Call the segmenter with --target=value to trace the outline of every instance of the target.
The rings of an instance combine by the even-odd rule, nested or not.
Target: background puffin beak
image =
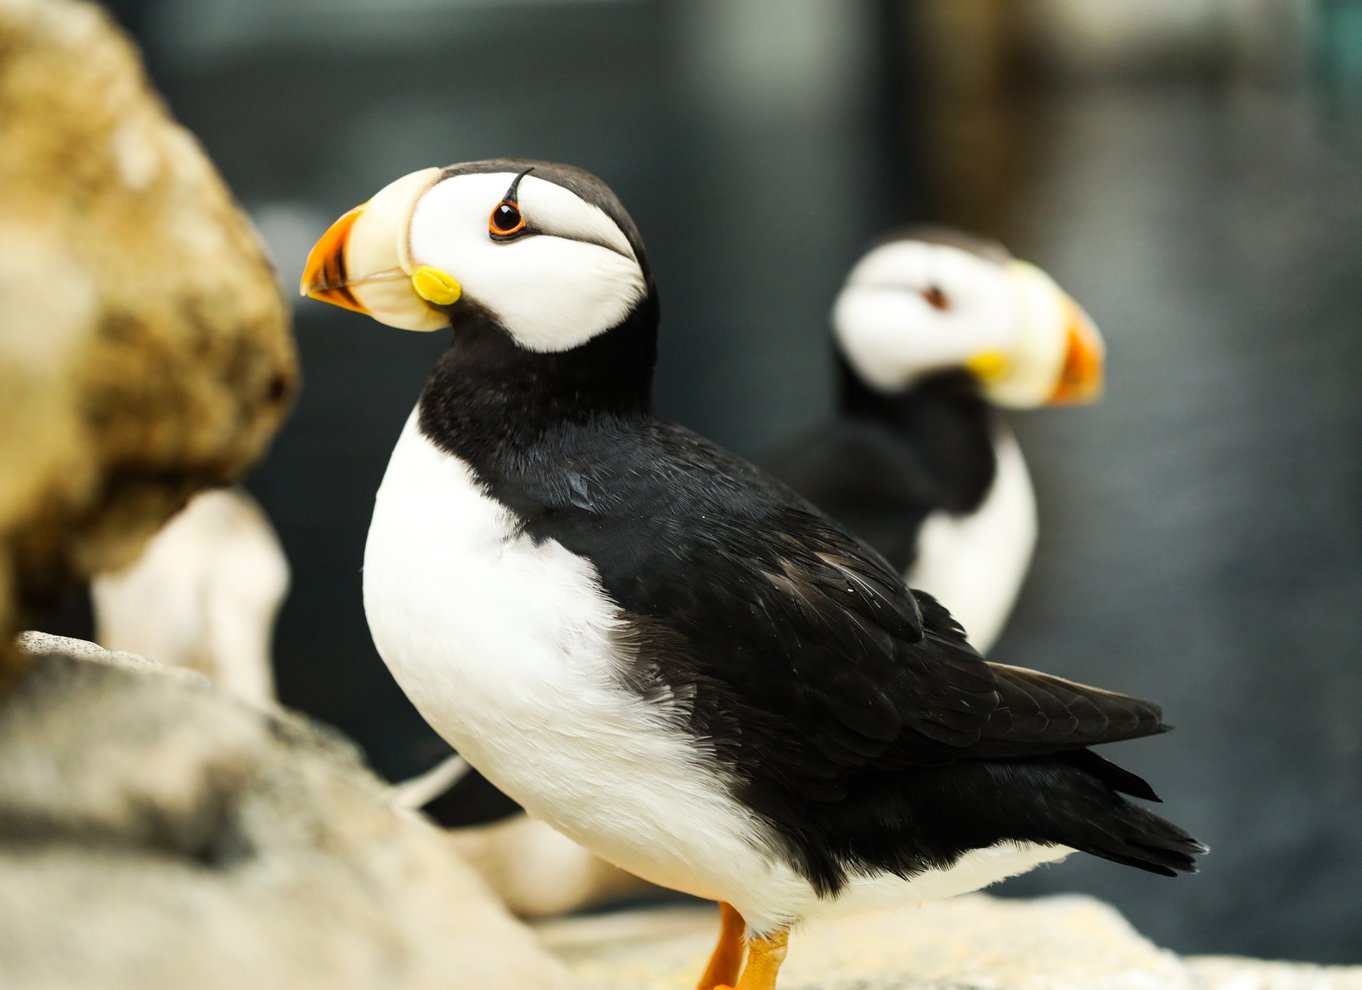
[[[333,223],[310,250],[300,285],[300,294],[367,315],[369,311],[355,296],[349,288],[346,275],[346,247],[352,228],[366,208],[367,203],[351,209]]]
[[[1092,402],[1100,398],[1103,390],[1105,346],[1101,336],[1088,316],[1076,302],[1065,295],[1064,302],[1070,314],[1067,329],[1066,351],[1058,382],[1049,400],[1049,404],[1074,404]]]

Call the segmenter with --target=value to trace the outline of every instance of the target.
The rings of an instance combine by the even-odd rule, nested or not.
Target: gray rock
[[[362,766],[356,750],[335,734],[286,712],[260,712],[213,689],[199,675],[148,671],[149,661],[55,638],[29,635],[20,644],[31,661],[0,710],[0,933],[0,986],[8,988],[345,988],[557,988],[569,985],[562,967],[539,948],[533,935],[504,911],[436,829],[388,808],[385,787]]]

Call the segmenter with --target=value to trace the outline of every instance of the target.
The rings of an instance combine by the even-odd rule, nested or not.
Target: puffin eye
[[[947,295],[937,285],[930,285],[920,292],[924,300],[934,309],[940,311],[944,311],[950,309],[950,301]]]
[[[526,231],[526,225],[516,202],[502,201],[492,212],[489,219],[489,235],[494,239],[502,240],[512,238]]]

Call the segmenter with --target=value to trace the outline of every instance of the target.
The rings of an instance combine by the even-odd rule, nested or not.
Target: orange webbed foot
[[[720,938],[700,986],[700,990],[775,990],[778,971],[786,956],[788,943],[788,928],[772,935],[747,938],[748,959],[742,970],[741,979],[734,983],[737,967],[741,960],[741,933],[746,929],[741,916],[726,903],[721,903],[723,922]],[[739,937],[738,952],[734,953],[732,937],[735,929]]]

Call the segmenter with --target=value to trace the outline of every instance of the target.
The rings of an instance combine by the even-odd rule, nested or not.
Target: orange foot
[[[788,930],[783,930],[769,937],[754,937],[748,940],[749,957],[736,986],[725,983],[714,985],[712,990],[775,990],[778,971],[787,954]]]

